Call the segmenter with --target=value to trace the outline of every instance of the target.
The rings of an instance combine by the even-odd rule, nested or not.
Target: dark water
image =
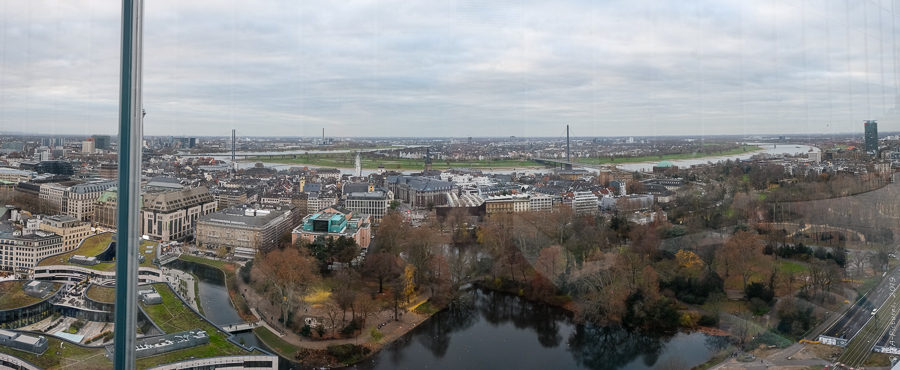
[[[654,334],[611,326],[575,325],[565,311],[554,307],[533,303],[513,295],[474,289],[465,293],[458,303],[436,314],[402,337],[365,361],[349,368],[364,370],[399,369],[483,369],[487,370],[510,369],[624,369],[632,370],[651,369],[674,357],[690,368],[705,361],[726,344],[722,339],[699,333]],[[220,270],[203,265],[179,261],[172,267],[191,272],[199,277],[200,301],[208,318],[219,325],[241,322],[240,317],[232,306]],[[250,332],[239,334],[249,346],[256,346],[274,353]],[[304,367],[281,358],[280,369],[300,369]]]
[[[530,302],[516,296],[488,291],[474,290],[468,292],[463,302],[437,314],[373,357],[351,368],[356,369],[565,369],[651,369],[676,356],[682,363],[692,367],[705,361],[726,344],[723,340],[700,333],[679,333],[672,335],[655,335],[613,326],[577,325],[560,309]]]
[[[243,322],[237,311],[232,305],[224,281],[224,273],[216,268],[188,261],[177,260],[166,266],[194,274],[198,278],[199,302],[207,319],[218,325],[234,324]],[[251,331],[235,333],[235,341],[239,342],[243,338],[246,347],[256,347],[270,351]]]

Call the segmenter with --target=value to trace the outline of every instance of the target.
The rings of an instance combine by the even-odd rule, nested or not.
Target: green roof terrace
[[[149,318],[166,333],[176,333],[190,330],[199,329],[206,331],[210,339],[209,344],[170,352],[139,359],[137,361],[137,368],[146,368],[165,363],[172,363],[197,358],[239,355],[265,355],[261,351],[255,350],[251,352],[226,339],[231,335],[218,328],[203,318],[180,300],[167,283],[157,283],[152,285],[162,298],[162,304],[154,305],[145,305],[141,301],[140,305]],[[143,285],[140,289],[146,289]]]
[[[18,280],[0,282],[0,311],[14,309],[28,306],[40,302],[48,297],[35,297],[25,294],[24,285],[28,283],[28,281]],[[57,291],[60,288],[61,284],[55,283],[51,289],[50,294]]]
[[[84,239],[78,248],[65,253],[48,257],[40,261],[37,266],[64,265],[77,266],[105,272],[112,272],[115,268],[115,262],[104,262],[94,265],[83,265],[70,263],[69,260],[72,256],[78,255],[86,257],[93,257],[105,251],[110,243],[114,241],[114,233],[103,233],[90,236]],[[158,243],[152,241],[142,240],[139,249],[139,254],[144,255],[144,260],[140,263],[139,267],[155,267],[152,262],[156,257],[156,248]]]

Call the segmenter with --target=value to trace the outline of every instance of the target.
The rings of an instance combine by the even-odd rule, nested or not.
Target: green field
[[[23,307],[40,302],[44,298],[37,298],[25,294],[23,287],[28,281],[5,281],[0,283],[0,311],[5,310]],[[55,283],[52,291],[56,291],[59,288],[61,284]]]
[[[355,157],[350,153],[343,153],[339,154],[315,154],[305,155],[299,154],[294,158],[271,157],[266,156],[258,157],[248,157],[246,161],[257,161],[271,163],[306,165],[320,167],[351,168],[355,167]],[[482,168],[509,167],[517,168],[521,167],[542,166],[537,163],[529,160],[463,161],[450,161],[434,160],[432,164],[433,169],[446,169],[463,167]],[[361,158],[361,165],[362,169],[378,169],[381,164],[385,165],[385,170],[424,170],[424,159],[393,158],[389,159],[375,159]]]
[[[266,345],[272,348],[285,357],[292,358],[292,354],[296,353],[299,349],[295,346],[285,341],[265,327],[261,325],[260,327],[254,328],[253,331]]]
[[[249,352],[238,345],[226,340],[230,335],[219,330],[211,324],[204,320],[180,300],[167,284],[160,283],[152,285],[162,297],[163,303],[158,305],[145,305],[141,302],[141,307],[155,324],[168,334],[197,329],[205,330],[210,338],[210,344],[176,351],[140,359],[136,362],[138,368],[147,368],[165,363],[172,363],[193,358],[201,358],[236,355],[261,354],[257,351]]]
[[[694,153],[678,154],[658,156],[646,156],[640,157],[616,158],[613,160],[609,157],[577,158],[576,161],[580,163],[593,164],[620,164],[629,163],[656,162],[664,160],[674,160],[695,159],[742,154],[751,152],[763,149],[759,146],[747,145],[743,146],[732,150],[719,152],[707,155],[703,153]]]

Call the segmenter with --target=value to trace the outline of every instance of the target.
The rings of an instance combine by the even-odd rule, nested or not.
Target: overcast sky
[[[149,0],[145,5],[144,84],[145,130],[148,135],[229,135],[233,127],[243,136],[267,135],[316,136],[325,127],[327,136],[561,136],[571,124],[573,136],[767,134],[861,132],[863,119],[879,119],[879,131],[900,130],[900,116],[892,111],[897,100],[900,18],[900,0],[736,1],[710,0],[603,1],[425,0],[316,1],[304,0]],[[120,0],[0,0],[0,131],[73,134],[116,133],[120,32]]]

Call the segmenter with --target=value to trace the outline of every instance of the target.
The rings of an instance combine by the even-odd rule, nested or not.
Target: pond
[[[350,368],[357,369],[568,369],[651,369],[667,361],[677,361],[689,368],[704,362],[726,344],[725,339],[696,332],[659,335],[612,326],[580,325],[574,323],[566,312],[558,308],[534,303],[513,295],[476,289],[466,292],[461,302],[437,314],[369,359]]]
[[[692,367],[704,362],[728,343],[722,338],[697,332],[689,333],[655,334],[613,326],[580,325],[574,323],[567,312],[558,308],[528,301],[518,296],[479,289],[471,289],[447,309],[438,313],[376,354],[349,369],[371,370],[392,369],[482,369],[489,370],[513,368],[520,369],[620,369],[636,370],[651,369],[668,361],[674,361]],[[208,318],[216,324],[240,323],[240,317],[232,306],[223,280],[224,275],[216,268],[190,262],[176,261],[171,267],[194,273],[199,278],[200,302]],[[269,350],[252,332],[238,334],[249,345]],[[280,369],[299,369],[304,367],[281,358]]]

